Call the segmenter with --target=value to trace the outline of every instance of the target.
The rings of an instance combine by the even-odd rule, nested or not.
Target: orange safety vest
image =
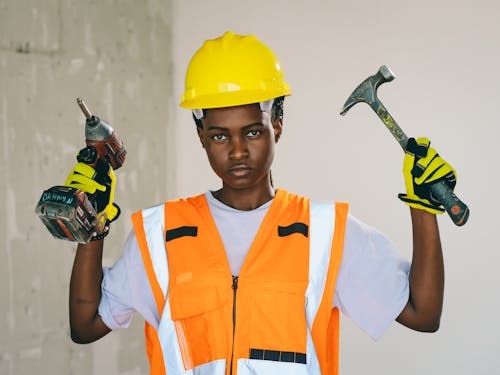
[[[341,260],[348,207],[345,203],[317,203],[282,190],[278,190],[246,257],[239,276],[232,276],[224,248],[204,195],[173,201],[134,213],[132,217],[135,232],[160,319],[158,330],[147,323],[145,329],[147,350],[152,374],[244,375],[249,374],[338,374],[338,346],[339,316],[338,309],[332,307],[336,279]]]

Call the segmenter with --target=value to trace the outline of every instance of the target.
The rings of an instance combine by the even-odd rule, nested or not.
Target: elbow
[[[421,319],[422,331],[425,332],[430,333],[434,333],[438,331],[440,327],[441,313],[442,309],[438,309],[438,310],[427,311],[427,313],[422,315]]]
[[[88,344],[94,342],[98,340],[107,334],[111,331],[100,319],[96,321],[88,322],[75,321],[70,319],[70,335],[71,339],[74,343],[81,344]]]
[[[70,336],[72,341],[77,344],[87,344],[91,342],[78,332],[74,329],[71,329],[70,332]]]
[[[70,336],[72,341],[77,344],[87,344],[91,343],[95,341],[100,337],[92,336],[87,330],[83,330],[75,328],[71,328],[70,331]]]
[[[411,329],[422,332],[430,333],[434,333],[439,330],[442,310],[442,302],[426,303],[422,303],[416,304],[414,300],[410,297],[408,303],[401,314],[398,318],[399,322]]]
[[[78,335],[73,332],[72,331],[70,336],[72,341],[77,344],[85,344],[88,343],[84,340]]]
[[[438,318],[436,319],[422,319],[412,327],[410,325],[410,328],[414,329],[414,330],[426,333],[435,333],[439,330],[440,326],[440,319]]]
[[[441,316],[440,312],[425,312],[419,311],[412,309],[410,303],[407,306],[396,320],[401,324],[413,330],[421,332],[430,333],[434,333],[438,331],[440,327],[440,320]]]
[[[431,333],[435,333],[439,330],[440,326],[440,321],[439,319],[429,322],[426,326],[424,332]]]

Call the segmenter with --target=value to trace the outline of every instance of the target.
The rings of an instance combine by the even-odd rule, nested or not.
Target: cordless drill
[[[111,180],[108,175],[109,168],[118,169],[123,165],[127,153],[122,141],[110,125],[90,112],[81,98],[77,98],[77,102],[86,117],[85,131],[86,147],[78,152],[77,161],[85,163],[93,167],[96,171],[95,180],[106,187],[106,192],[97,191],[92,195],[75,188],[67,186],[56,186],[44,191],[36,207],[35,211],[51,234],[56,238],[82,243],[88,243],[94,234],[102,234],[107,223],[106,218],[102,213],[108,201]]]

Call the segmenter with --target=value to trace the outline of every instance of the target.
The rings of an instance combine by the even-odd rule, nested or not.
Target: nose
[[[245,159],[247,158],[249,154],[248,150],[247,143],[245,140],[240,137],[234,137],[231,141],[231,148],[229,154],[229,159],[232,160],[238,160]]]

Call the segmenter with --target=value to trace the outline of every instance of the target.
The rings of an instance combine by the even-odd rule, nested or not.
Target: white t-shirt
[[[410,266],[409,262],[400,257],[391,243],[384,235],[348,214],[346,226],[343,255],[337,279],[333,305],[341,310],[344,315],[348,316],[374,339],[378,339],[400,313],[408,301],[409,291],[408,277]],[[149,324],[157,328],[159,323],[159,317],[134,232],[130,232],[123,254],[112,268],[105,268],[102,286],[102,298],[99,307],[99,314],[106,325],[112,329],[129,327],[134,311],[139,312]],[[238,275],[246,255],[262,221],[272,201],[250,211],[240,211],[225,205],[214,198],[210,191],[205,195],[226,251],[232,274]]]

